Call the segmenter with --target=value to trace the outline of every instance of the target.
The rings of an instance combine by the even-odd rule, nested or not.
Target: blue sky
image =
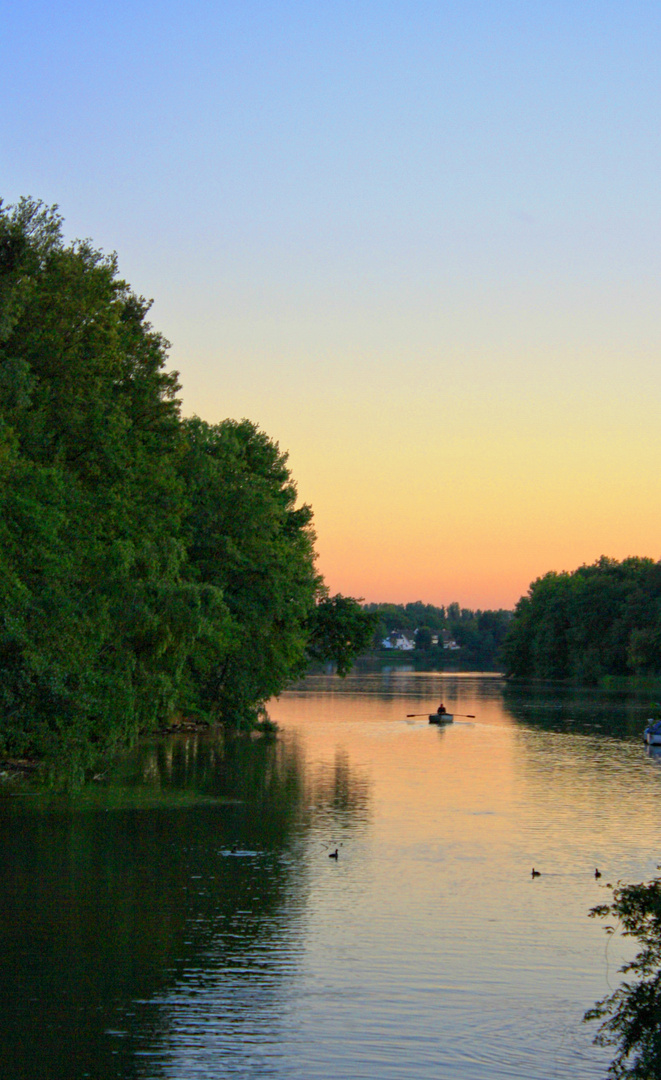
[[[35,3],[5,8],[0,46],[2,197],[9,202],[26,193],[60,205],[68,236],[89,236],[101,248],[118,251],[121,270],[138,291],[155,299],[153,320],[173,343],[172,361],[182,374],[184,408],[212,420],[248,414],[288,449],[301,494],[316,510],[321,565],[336,588],[379,597],[510,604],[536,574],[613,553],[657,556],[659,358],[661,7],[653,3],[341,2]],[[419,521],[438,539],[450,515],[464,541],[433,546],[393,523]],[[483,508],[494,544],[488,553],[466,550],[465,535],[485,527],[476,508]]]

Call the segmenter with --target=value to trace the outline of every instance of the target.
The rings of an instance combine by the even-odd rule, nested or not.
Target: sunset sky
[[[184,411],[212,421],[247,415],[287,449],[300,495],[315,511],[320,568],[332,589],[374,600],[458,602],[469,607],[511,607],[535,577],[551,569],[572,569],[601,555],[661,557],[661,304],[661,138],[661,5],[651,2],[416,0],[171,0],[124,2],[24,0],[4,8],[0,45],[0,195],[9,203],[25,193],[59,205],[67,237],[90,237],[99,248],[118,251],[121,271],[139,293],[154,298],[153,322],[172,341],[171,364],[181,372]]]

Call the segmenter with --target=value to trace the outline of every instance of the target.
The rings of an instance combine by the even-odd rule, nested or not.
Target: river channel
[[[607,935],[588,910],[609,898],[608,884],[654,877],[659,860],[661,762],[646,753],[640,737],[648,709],[644,699],[589,691],[510,689],[495,675],[422,673],[395,667],[380,673],[311,676],[269,706],[281,729],[277,739],[223,739],[194,733],[143,743],[81,792],[65,796],[6,779],[0,787],[0,1059],[6,1080],[259,1080],[534,1080],[603,1078],[610,1055],[592,1044],[594,1028],[581,1023],[584,1011],[619,984],[618,967],[634,953],[631,942]],[[441,729],[426,722],[441,698],[457,719]]]

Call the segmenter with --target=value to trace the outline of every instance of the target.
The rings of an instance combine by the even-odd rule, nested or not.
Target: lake
[[[7,1080],[196,1080],[231,1077],[283,1080],[446,1080],[533,1080],[602,1078],[610,1055],[591,1044],[595,1028],[581,1023],[583,1011],[619,984],[618,967],[634,953],[631,942],[609,937],[588,911],[609,898],[608,884],[655,876],[661,801],[661,762],[647,754],[640,738],[648,707],[636,697],[553,688],[512,690],[494,675],[422,673],[396,668],[377,673],[311,676],[269,706],[282,731],[277,740],[220,738],[191,733],[143,743],[82,792],[67,797],[8,780],[0,787],[1,875],[0,1055]],[[476,715],[440,728],[406,714],[434,711],[441,697],[450,712]]]

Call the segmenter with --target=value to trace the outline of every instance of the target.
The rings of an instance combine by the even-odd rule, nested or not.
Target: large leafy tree
[[[308,506],[296,507],[296,489],[287,466],[287,457],[271,439],[249,420],[227,421],[212,426],[195,417],[184,422],[185,451],[181,467],[190,501],[186,524],[188,554],[187,573],[192,581],[221,590],[230,615],[228,644],[212,662],[207,649],[195,648],[191,655],[191,688],[199,707],[223,717],[241,720],[282,689],[293,675],[304,670],[308,637],[308,625],[322,582],[314,567],[314,534],[311,527],[312,512]]]
[[[503,651],[508,675],[552,679],[570,678],[585,682],[594,682],[603,674],[661,673],[661,565],[650,559],[633,557],[621,561],[602,557],[593,564],[580,567],[572,573],[548,573],[531,584],[527,594],[517,604]]]
[[[180,418],[177,375],[167,370],[167,343],[147,320],[149,305],[120,278],[115,257],[101,255],[89,242],[65,244],[58,212],[28,199],[11,208],[0,205],[0,753],[30,753],[63,746],[106,746],[168,721],[178,709],[241,726],[303,669],[311,651],[335,656],[344,671],[366,636],[347,624],[362,622],[345,597],[331,605],[315,566],[310,507],[296,505],[296,491],[283,452],[248,420],[214,425]]]
[[[132,292],[118,274],[115,256],[104,257],[87,243],[65,244],[57,211],[25,199],[13,208],[0,207],[0,487],[3,602],[0,624],[0,703],[6,739],[15,750],[23,752],[68,738],[107,743],[157,721],[175,702],[178,673],[198,630],[200,597],[179,575],[184,552],[179,529],[185,503],[176,465],[181,439],[176,375],[165,371],[167,342],[147,322],[148,304]]]

